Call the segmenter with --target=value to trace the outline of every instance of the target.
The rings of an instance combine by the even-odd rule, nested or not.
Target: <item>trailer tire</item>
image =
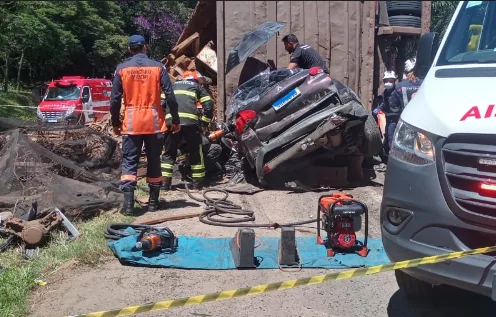
[[[422,1],[387,1],[387,7],[388,13],[390,17],[397,15],[406,15],[410,14],[414,16],[421,17],[422,5]]]
[[[396,15],[398,16],[393,16],[389,17],[389,22],[391,26],[407,27],[420,28],[421,26],[421,19],[420,17],[404,15]]]

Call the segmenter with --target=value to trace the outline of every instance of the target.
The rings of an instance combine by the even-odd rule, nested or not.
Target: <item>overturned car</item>
[[[237,144],[237,150],[247,161],[256,174],[258,180],[262,185],[277,182],[294,180],[298,173],[312,173],[311,167],[320,165],[333,166],[340,160],[345,162],[349,156],[361,155],[371,157],[380,153],[382,145],[379,130],[372,116],[367,112],[354,92],[347,86],[325,74],[319,67],[308,70],[268,69],[238,87],[228,105],[225,132],[230,132]]]

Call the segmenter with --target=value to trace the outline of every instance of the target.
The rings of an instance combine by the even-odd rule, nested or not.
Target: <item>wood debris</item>
[[[214,41],[209,41],[204,47],[200,47],[200,34],[196,32],[175,46],[168,55],[168,56],[162,59],[162,63],[164,63],[168,72],[172,82],[177,81],[185,71],[196,71],[199,75],[207,77],[211,79],[212,83],[206,87],[212,98],[214,105],[214,113],[217,113],[217,59]]]

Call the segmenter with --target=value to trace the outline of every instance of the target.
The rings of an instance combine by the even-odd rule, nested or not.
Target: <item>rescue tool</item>
[[[367,241],[368,237],[368,210],[365,204],[355,199],[351,195],[344,193],[335,193],[332,195],[326,195],[319,198],[317,214],[317,243],[326,246],[328,257],[333,257],[335,253],[340,251],[349,252],[354,252],[363,257],[368,255]],[[363,245],[356,237],[356,232],[361,231],[362,215],[365,216],[364,230],[365,234]],[[327,234],[327,240],[323,240],[321,236],[321,218],[322,220],[322,226]]]
[[[157,250],[168,251],[172,253],[177,249],[178,245],[178,239],[172,232],[169,228],[165,227],[159,227],[155,228],[149,228],[144,230],[138,235],[137,240],[135,247],[138,249],[145,251],[155,251]]]

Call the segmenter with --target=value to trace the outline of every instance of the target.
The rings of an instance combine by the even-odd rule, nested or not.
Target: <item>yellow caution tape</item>
[[[202,295],[158,302],[144,305],[132,306],[114,310],[97,312],[66,317],[111,317],[124,316],[174,308],[179,307],[193,305],[245,296],[260,294],[272,291],[277,291],[289,289],[302,286],[318,284],[340,280],[351,279],[357,277],[385,272],[400,269],[416,267],[422,265],[438,263],[453,259],[456,259],[477,254],[482,254],[496,251],[496,246],[463,251],[455,252],[442,255],[432,256],[375,266],[355,269],[334,273],[274,283],[266,284]]]

